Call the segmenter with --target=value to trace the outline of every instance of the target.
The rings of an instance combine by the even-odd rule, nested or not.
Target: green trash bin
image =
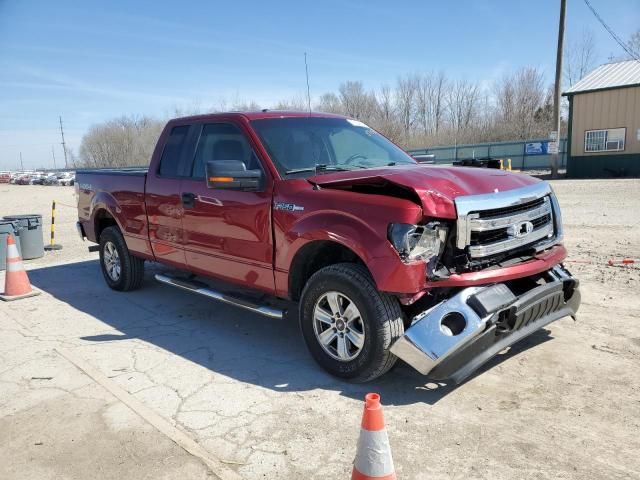
[[[22,258],[26,260],[44,257],[44,246],[42,228],[42,216],[37,214],[28,214],[26,215],[17,215],[5,216],[4,221],[11,221],[17,226],[17,233],[20,239]]]
[[[7,237],[9,234],[13,234],[19,253],[21,250],[20,239],[17,234],[15,222],[10,221],[6,220],[0,219],[0,271],[6,269]]]

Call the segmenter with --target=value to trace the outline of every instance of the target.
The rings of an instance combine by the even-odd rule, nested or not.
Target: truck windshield
[[[309,176],[321,171],[346,170],[416,163],[410,156],[383,136],[363,123],[352,119],[312,117],[295,117],[293,118],[274,118],[254,120],[251,123],[282,176],[295,175]]]

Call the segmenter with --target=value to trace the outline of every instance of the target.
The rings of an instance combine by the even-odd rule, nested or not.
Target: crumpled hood
[[[353,185],[382,184],[389,182],[414,191],[421,200],[424,216],[455,219],[456,213],[454,199],[459,196],[483,194],[520,188],[540,181],[530,176],[505,172],[500,170],[468,167],[444,167],[428,165],[397,166],[344,172],[336,172],[318,175],[308,178],[310,182],[325,188],[345,188]]]

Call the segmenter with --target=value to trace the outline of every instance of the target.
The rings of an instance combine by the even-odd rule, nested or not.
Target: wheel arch
[[[119,207],[115,198],[108,192],[101,191],[96,193],[91,202],[90,210],[91,212],[90,224],[93,228],[93,231],[96,243],[100,242],[100,235],[108,226],[117,226],[124,235],[125,232],[123,223],[125,220],[122,211]]]
[[[95,211],[93,222],[93,225],[96,242],[100,243],[99,242],[101,233],[108,227],[113,226],[120,227],[114,216],[110,213],[108,209],[103,207],[98,207]]]
[[[331,240],[316,240],[307,243],[298,250],[293,258],[289,272],[289,298],[295,301],[299,300],[302,292],[307,281],[314,273],[327,266],[339,263],[354,263],[362,266],[371,275],[364,260],[350,248],[341,243]]]

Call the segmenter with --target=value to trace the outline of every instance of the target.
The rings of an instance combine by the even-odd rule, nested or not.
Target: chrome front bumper
[[[575,316],[580,304],[580,294],[577,281],[559,265],[546,272],[546,283],[516,297],[506,284],[466,288],[451,298],[416,316],[404,335],[392,345],[391,352],[412,366],[421,373],[435,379],[450,379],[457,383],[461,382],[487,361],[502,350],[550,323],[566,316]]]

